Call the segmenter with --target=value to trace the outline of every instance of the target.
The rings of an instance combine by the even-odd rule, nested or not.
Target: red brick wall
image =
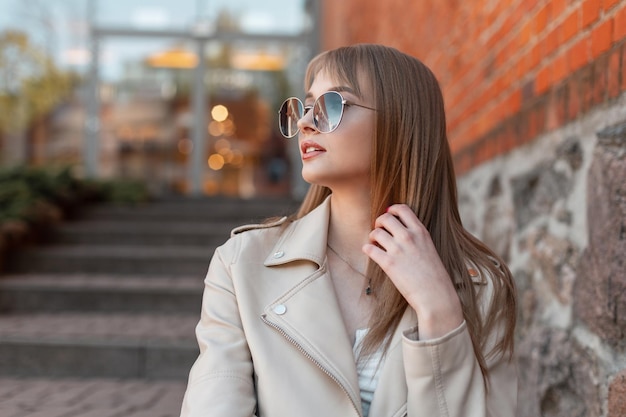
[[[322,0],[322,47],[326,49],[353,43],[372,42],[394,46],[421,59],[434,71],[441,83],[446,101],[450,141],[459,173],[532,140],[540,134],[568,123],[593,108],[613,100],[626,90],[626,0],[448,0],[426,1],[386,0]]]

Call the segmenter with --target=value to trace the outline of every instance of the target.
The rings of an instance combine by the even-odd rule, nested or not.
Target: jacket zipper
[[[344,393],[348,396],[355,411],[358,416],[362,417],[361,413],[359,412],[358,407],[355,403],[346,387],[338,380],[336,376],[327,369],[316,359],[310,354],[294,339],[289,335],[279,326],[267,320],[265,313],[261,317],[262,321],[270,326],[280,333],[284,337],[302,353],[306,357],[312,362],[323,372],[327,375],[336,383],[340,386]]]

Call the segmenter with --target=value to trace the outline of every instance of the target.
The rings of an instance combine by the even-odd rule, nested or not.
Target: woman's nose
[[[298,120],[297,125],[301,133],[302,132],[311,133],[312,131],[316,131],[316,130],[313,119],[313,111],[309,110]]]

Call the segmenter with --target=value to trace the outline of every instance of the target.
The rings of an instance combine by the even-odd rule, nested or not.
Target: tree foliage
[[[74,74],[60,70],[49,56],[30,42],[28,37],[24,32],[13,30],[8,30],[0,33],[0,131],[7,133],[19,132],[25,128],[35,119],[49,112],[57,104],[71,92],[78,79]]]

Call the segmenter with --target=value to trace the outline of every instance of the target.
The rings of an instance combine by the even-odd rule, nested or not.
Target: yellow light
[[[153,67],[166,68],[173,68],[186,69],[195,68],[197,65],[198,59],[196,54],[179,47],[176,47],[171,49],[153,54],[146,59],[147,64]]]
[[[209,123],[209,125],[208,130],[211,135],[216,137],[220,136],[224,133],[224,129],[221,122],[213,121]]]
[[[240,151],[236,150],[235,150],[232,155],[232,159],[228,162],[230,163],[236,167],[241,167],[244,161],[244,159],[243,155]]]
[[[220,155],[221,155],[224,157],[225,163],[230,163],[233,159],[233,152],[229,149],[224,149],[219,151]]]
[[[220,153],[224,153],[222,152],[225,148],[226,149],[230,150],[231,146],[229,140],[225,138],[221,138],[215,142],[215,149]]]
[[[211,115],[214,120],[218,122],[222,122],[226,120],[229,114],[228,110],[225,106],[221,105],[217,105],[213,107],[211,111]]]
[[[241,51],[235,54],[231,58],[231,66],[237,69],[248,70],[271,71],[280,71],[285,67],[286,63],[284,56],[282,54],[263,51],[257,52],[252,51],[248,52]]]
[[[234,135],[235,131],[235,125],[233,121],[231,120],[225,120],[222,124],[222,128],[224,136],[230,136]]]
[[[224,165],[225,161],[223,156],[219,154],[213,154],[209,157],[208,162],[208,164],[211,169],[217,171],[222,169]]]
[[[190,154],[193,149],[193,142],[188,138],[182,138],[178,143],[178,149],[180,153],[185,155]]]

